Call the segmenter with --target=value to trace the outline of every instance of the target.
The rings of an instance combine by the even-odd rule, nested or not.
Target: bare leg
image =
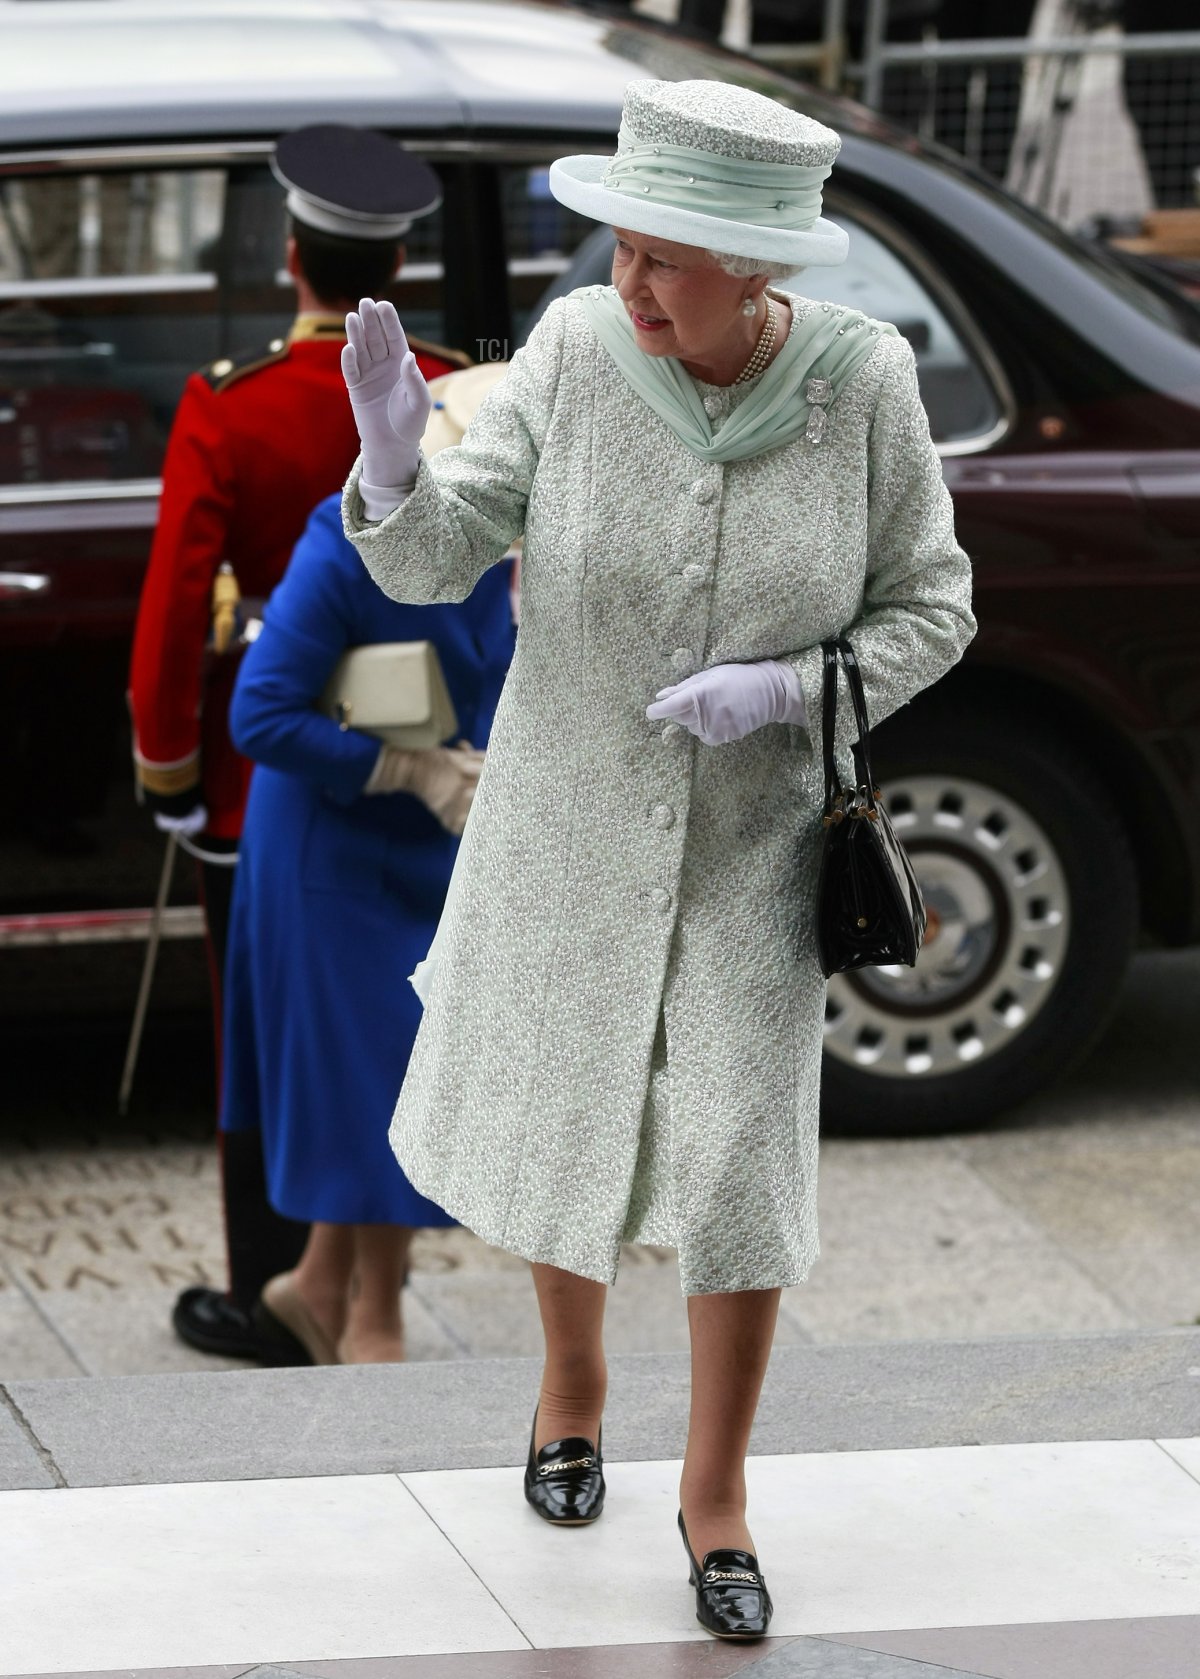
[[[688,1439],[680,1486],[681,1507],[692,1551],[700,1563],[708,1550],[731,1547],[755,1550],[746,1519],[745,1457],[774,1333],[780,1297],[779,1289],[689,1296],[687,1301],[691,1342],[691,1401]]]
[[[596,1443],[606,1395],[607,1375],[602,1336],[607,1286],[547,1264],[531,1264],[542,1322],[546,1350],[534,1442],[538,1449],[552,1440],[580,1435]]]
[[[345,1326],[346,1301],[354,1263],[353,1227],[317,1222],[312,1225],[302,1256],[292,1274],[296,1292],[312,1317],[332,1342],[336,1343]]]
[[[354,1275],[350,1290],[344,1330],[337,1345],[341,1363],[400,1362],[405,1355],[400,1299],[413,1231],[408,1227],[393,1225],[357,1225],[353,1227],[354,1253]]]

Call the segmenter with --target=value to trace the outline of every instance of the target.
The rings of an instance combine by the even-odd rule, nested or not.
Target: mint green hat
[[[842,142],[834,130],[759,93],[723,82],[641,80],[626,88],[616,154],[608,158],[581,154],[560,159],[550,167],[550,190],[562,204],[591,218],[640,233],[719,252],[801,267],[842,263],[848,251],[847,233],[821,215],[823,186]]]

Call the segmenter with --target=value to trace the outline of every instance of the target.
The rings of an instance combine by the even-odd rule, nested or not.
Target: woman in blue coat
[[[255,1315],[284,1363],[297,1361],[296,1340],[314,1362],[370,1362],[404,1357],[399,1298],[412,1229],[455,1222],[408,1184],[388,1145],[388,1125],[422,1012],[408,979],[433,939],[483,753],[458,747],[404,754],[319,713],[315,702],[344,651],[368,643],[427,640],[437,649],[465,743],[483,749],[514,644],[509,562],[491,569],[463,604],[404,606],[384,597],[343,535],[337,496],[318,506],[269,605],[261,633],[246,653],[229,716],[237,749],[256,761],[237,870],[228,952],[222,1128],[262,1130],[269,1198],[280,1213],[313,1226],[298,1268],[268,1282]]]

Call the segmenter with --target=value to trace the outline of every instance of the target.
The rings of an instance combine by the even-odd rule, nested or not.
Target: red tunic
[[[230,744],[226,715],[238,663],[236,655],[205,656],[212,623],[212,586],[219,564],[230,561],[243,597],[264,599],[280,579],[314,505],[341,487],[359,450],[358,437],[339,365],[345,330],[340,316],[300,316],[288,340],[238,364],[223,360],[189,379],[175,416],[164,462],[160,511],[134,634],[129,694],[138,780],[152,799],[194,794],[208,811],[208,833],[229,839],[240,835],[251,766]],[[418,364],[428,380],[469,363],[465,355],[412,341]]]

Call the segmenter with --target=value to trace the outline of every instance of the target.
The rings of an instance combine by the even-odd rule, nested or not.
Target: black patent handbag
[[[850,643],[843,638],[824,642],[823,737],[825,789],[824,834],[817,895],[817,953],[825,976],[874,965],[915,965],[926,930],[926,913],[921,891],[906,853],[895,834],[873,778],[870,754],[869,725],[860,669]],[[845,671],[859,738],[853,752],[858,785],[849,790],[842,785],[835,759],[839,659]]]

